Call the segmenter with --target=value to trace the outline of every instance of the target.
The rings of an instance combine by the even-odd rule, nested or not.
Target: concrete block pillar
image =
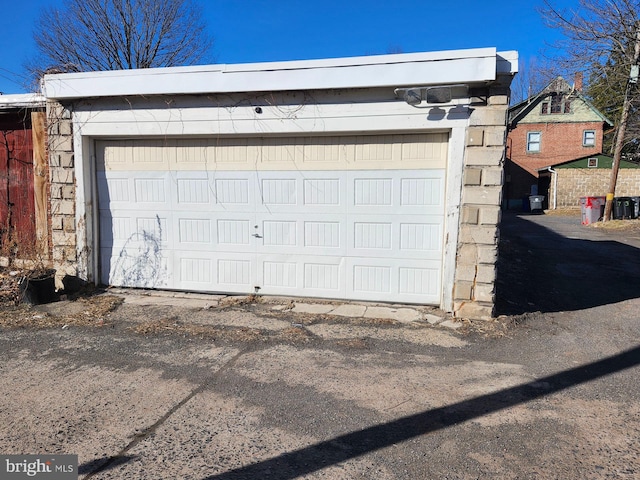
[[[498,227],[500,219],[506,132],[506,119],[509,99],[508,90],[503,86],[497,85],[487,89],[486,103],[474,109],[470,118],[466,138],[460,222],[460,232],[457,249],[454,291],[454,313],[458,318],[490,319],[494,311],[497,249],[499,234]]]
[[[47,101],[47,114],[49,169],[51,192],[51,222],[52,254],[53,266],[56,270],[56,287],[62,288],[62,279],[67,275],[73,276],[77,275],[76,264],[76,246],[75,191],[76,185],[74,167],[73,128],[70,111],[58,102]]]

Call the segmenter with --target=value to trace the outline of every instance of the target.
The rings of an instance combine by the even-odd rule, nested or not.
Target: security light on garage
[[[403,99],[407,104],[415,106],[420,104],[424,101],[427,105],[441,105],[451,103],[452,99],[457,98],[462,98],[466,97],[468,91],[466,85],[454,85],[450,86],[430,86],[416,87],[398,88],[394,90],[396,96]]]
[[[410,105],[419,105],[422,101],[422,91],[419,89],[407,89],[404,93],[403,98],[406,103]]]
[[[426,89],[426,100],[428,104],[443,104],[451,102],[452,96],[450,87],[434,87]]]

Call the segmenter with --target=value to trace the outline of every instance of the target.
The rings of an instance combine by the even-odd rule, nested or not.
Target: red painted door
[[[0,238],[3,243],[3,247],[7,247],[7,241],[16,243],[19,250],[25,251],[35,246],[35,207],[34,198],[32,130],[26,129],[6,130],[0,131]]]

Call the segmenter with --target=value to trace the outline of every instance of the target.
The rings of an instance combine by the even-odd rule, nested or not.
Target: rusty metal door
[[[34,193],[32,132],[30,128],[0,131],[0,239],[4,251],[11,243],[23,251],[34,247],[36,238],[35,231],[35,210]]]

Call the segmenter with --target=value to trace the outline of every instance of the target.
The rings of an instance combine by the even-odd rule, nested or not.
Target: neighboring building
[[[41,260],[49,257],[48,238],[48,173],[46,161],[45,130],[45,99],[41,95],[31,94],[20,94],[16,95],[0,95],[0,263],[5,265],[14,260]]]
[[[514,106],[509,109],[507,149],[507,160],[505,166],[505,176],[504,205],[508,208],[521,208],[530,194],[542,194],[548,199],[548,177],[539,178],[539,170],[545,167],[557,165],[569,161],[602,153],[603,135],[605,129],[612,127],[613,123],[603,116],[582,94],[582,78],[578,75],[573,86],[569,85],[562,77],[558,77],[539,93]]]
[[[486,318],[492,316],[508,105],[511,80],[517,69],[517,53],[485,49],[240,65],[221,65],[49,75],[44,80],[50,126],[51,189],[65,194],[52,199],[53,253],[59,275],[77,275],[88,281],[119,286],[249,294],[253,293],[436,305],[461,317]]]
[[[597,196],[605,197],[609,189],[613,159],[611,156],[601,154],[581,158],[553,166],[547,166],[539,170],[540,179],[546,178],[549,185],[549,204],[558,207],[578,207],[580,197]],[[640,196],[640,165],[635,162],[621,160],[616,186],[616,197],[635,197]]]

